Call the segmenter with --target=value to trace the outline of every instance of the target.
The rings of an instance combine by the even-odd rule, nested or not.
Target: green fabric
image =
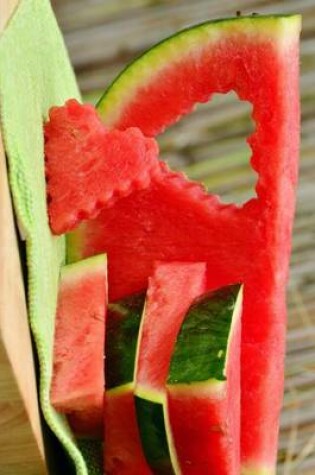
[[[54,320],[60,268],[64,261],[65,253],[64,238],[56,238],[51,235],[48,224],[46,206],[43,149],[43,137],[42,122],[51,106],[63,104],[66,99],[72,97],[80,98],[76,83],[62,39],[48,0],[22,0],[5,31],[0,38],[0,107],[2,127],[9,164],[9,179],[19,226],[26,238],[29,293],[28,298],[30,323],[38,354],[40,369],[40,403],[46,421],[61,442],[73,462],[77,474],[82,475],[101,473],[97,468],[95,453],[92,458],[91,442],[88,447],[88,459],[93,461],[90,469],[63,416],[57,414],[50,405],[49,395],[52,367]],[[64,471],[61,466],[58,474],[63,475]]]

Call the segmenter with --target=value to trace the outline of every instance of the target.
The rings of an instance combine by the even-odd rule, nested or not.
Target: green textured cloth
[[[60,441],[71,459],[78,475],[91,475],[102,473],[95,450],[91,441],[80,449],[72,435],[64,417],[56,413],[50,404],[49,395],[52,367],[54,321],[60,268],[64,261],[65,251],[64,238],[56,238],[51,235],[48,223],[46,206],[43,148],[43,122],[51,106],[63,104],[66,99],[72,97],[80,98],[74,76],[63,41],[48,0],[22,0],[18,8],[0,38],[0,113],[5,145],[9,163],[9,180],[19,226],[26,238],[29,293],[28,298],[30,323],[36,346],[40,367],[40,404],[47,423]],[[61,466],[58,475],[64,475],[65,471]]]

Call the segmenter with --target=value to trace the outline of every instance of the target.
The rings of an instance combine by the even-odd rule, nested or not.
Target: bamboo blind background
[[[315,474],[315,136],[315,0],[257,1],[244,0],[236,2],[201,0],[52,0],[53,6],[64,35],[82,92],[86,100],[95,101],[123,67],[143,51],[159,40],[190,24],[221,16],[235,15],[236,10],[246,13],[299,12],[303,14],[303,27],[301,53],[302,136],[300,178],[291,265],[291,275],[288,291],[288,306],[289,314],[287,348],[285,396],[282,415],[279,454],[279,475]],[[231,95],[215,97],[211,103],[199,106],[195,112],[165,133],[159,140],[163,155],[173,167],[181,168],[192,178],[200,180],[207,184],[212,192],[219,193],[225,201],[244,201],[253,194],[253,188],[256,178],[248,163],[249,153],[245,140],[253,126],[250,120],[250,108],[248,104],[238,101]]]

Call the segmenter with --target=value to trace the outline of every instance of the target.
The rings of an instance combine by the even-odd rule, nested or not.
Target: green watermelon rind
[[[152,469],[158,473],[167,473],[177,475],[182,474],[176,452],[168,415],[167,399],[166,394],[162,394],[157,392],[153,393],[142,388],[136,387],[134,394],[135,404],[141,441],[142,441],[143,450],[148,463]],[[156,431],[153,435],[153,443],[150,445],[150,439],[152,423],[160,434],[159,440],[155,437]],[[148,422],[149,428],[149,434],[146,430],[146,422]],[[158,443],[154,444],[154,439]],[[161,460],[161,453],[163,456]],[[146,413],[144,416],[144,410]]]
[[[124,393],[134,392],[135,384],[132,382],[124,384],[123,384],[106,390],[106,393],[112,395],[112,396],[117,395],[126,394]]]
[[[234,17],[223,19],[217,19],[198,24],[184,29],[154,45],[129,64],[122,71],[104,92],[96,106],[102,121],[108,126],[115,126],[128,101],[133,99],[138,89],[147,82],[152,82],[152,76],[157,75],[165,67],[177,61],[182,61],[180,56],[182,52],[189,53],[189,47],[193,49],[208,42],[210,38],[215,41],[220,37],[224,38],[226,31],[240,32],[253,35],[253,39],[261,37],[268,38],[272,35],[279,36],[279,40],[284,46],[289,43],[288,39],[292,30],[293,37],[296,33],[296,29],[300,29],[301,21],[300,15],[294,14],[275,14],[273,15],[258,15]],[[261,31],[259,36],[259,26]],[[282,29],[286,30],[284,34]]]
[[[106,389],[109,391],[121,387],[128,386],[134,382],[134,370],[137,347],[137,342],[145,300],[145,293],[141,292],[134,295],[130,296],[108,305],[107,327],[106,336]],[[120,314],[120,319],[118,323],[114,319],[113,314]]]
[[[234,334],[234,327],[236,323],[235,315],[241,314],[239,310],[241,303],[242,287],[239,283],[216,291],[205,294],[194,302],[187,313],[178,336],[169,371],[167,384],[184,384],[199,383],[216,384],[216,382],[225,380],[230,345]],[[199,349],[203,346],[208,349],[205,360],[210,363],[208,368],[200,358]],[[193,341],[194,336],[198,339]],[[205,345],[201,344],[204,339]]]
[[[244,466],[242,466],[242,470],[241,475],[276,475],[276,473],[274,469],[270,469],[270,467],[262,468],[264,467],[258,468],[260,469],[247,467],[246,465]]]
[[[99,254],[94,256],[78,261],[68,264],[62,267],[60,273],[61,279],[65,282],[72,282],[76,279],[80,279],[85,278],[89,274],[93,275],[97,271],[98,267],[101,272],[104,272],[104,265],[107,269],[107,254]]]

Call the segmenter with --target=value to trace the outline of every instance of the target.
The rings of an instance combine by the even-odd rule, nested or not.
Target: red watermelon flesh
[[[158,171],[158,147],[154,139],[145,138],[140,130],[136,128],[130,128],[124,132],[117,130],[110,130],[103,125],[98,117],[96,110],[90,105],[81,105],[75,100],[70,100],[62,107],[51,108],[49,121],[45,124],[45,149],[48,202],[50,223],[52,231],[56,234],[62,234],[76,227],[81,220],[96,217],[101,209],[111,205],[116,199],[129,194],[134,190],[144,188],[149,184],[151,176]]]
[[[103,410],[104,388],[105,383],[103,362],[105,331],[105,320],[107,300],[107,268],[105,255],[99,255],[72,265],[65,266],[62,270],[56,318],[54,349],[53,374],[51,390],[51,402],[57,411],[72,415],[76,424],[76,419],[82,419],[82,413],[93,415],[86,423],[84,433],[94,435],[99,432],[99,420],[96,416],[102,414]]]
[[[105,124],[123,129],[137,125],[145,134],[154,136],[192,110],[195,103],[207,101],[213,93],[225,93],[233,89],[242,100],[252,103],[256,130],[248,140],[252,150],[251,164],[258,174],[257,197],[240,208],[224,206],[219,202],[194,191],[193,203],[183,210],[190,198],[183,195],[191,185],[183,186],[182,193],[168,181],[153,185],[150,191],[135,194],[133,202],[124,199],[114,211],[104,212],[99,219],[81,228],[75,237],[70,239],[70,247],[77,247],[77,257],[91,254],[100,249],[110,250],[110,282],[113,295],[144,287],[155,259],[207,261],[211,273],[208,281],[214,288],[240,280],[245,283],[242,348],[242,428],[241,432],[243,469],[249,473],[274,473],[277,447],[278,423],[283,391],[284,344],[286,320],[285,287],[287,280],[296,187],[299,140],[298,45],[301,20],[298,15],[280,16],[275,15],[234,18],[209,22],[185,30],[157,45],[129,66],[109,88],[97,106]],[[128,248],[127,236],[140,254],[135,259],[135,250]],[[115,246],[114,241],[122,231],[121,245]],[[126,285],[119,284],[120,274],[126,281]],[[122,226],[126,218],[125,235]],[[109,228],[114,235],[108,237]]]
[[[109,285],[109,298],[112,302],[147,288],[149,277],[153,274],[155,261],[173,262],[209,262],[209,287],[219,287],[236,281],[235,275],[246,276],[251,270],[250,266],[243,266],[249,255],[253,264],[255,256],[264,258],[265,252],[263,248],[256,249],[255,241],[266,239],[263,230],[256,226],[260,216],[251,208],[247,209],[221,205],[215,196],[208,195],[200,184],[187,180],[183,174],[170,171],[165,164],[161,163],[161,176],[153,180],[150,187],[120,200],[111,208],[102,211],[97,219],[82,223],[76,231],[68,235],[68,260],[74,261],[106,249],[108,253]],[[267,258],[264,266],[272,266]],[[233,255],[233,265],[230,264]],[[268,281],[272,281],[271,274]]]

